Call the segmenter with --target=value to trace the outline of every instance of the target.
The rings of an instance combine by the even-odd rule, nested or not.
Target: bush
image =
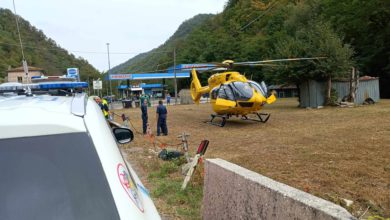
[[[326,105],[331,106],[337,106],[338,102],[338,95],[337,91],[333,88],[332,87],[331,92],[330,98],[327,98],[326,103]]]

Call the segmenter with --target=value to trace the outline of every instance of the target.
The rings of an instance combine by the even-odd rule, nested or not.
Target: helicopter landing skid
[[[246,115],[242,116],[242,120],[249,120],[259,122],[266,123],[270,117],[270,114],[266,113],[252,113],[256,115],[257,115],[259,119],[255,119],[247,117]]]
[[[210,121],[206,121],[206,123],[217,126],[221,127],[225,127],[224,126],[226,122],[226,119],[229,117],[226,115],[221,115],[211,114],[211,119]],[[212,121],[217,117],[222,119],[221,123],[216,123]]]

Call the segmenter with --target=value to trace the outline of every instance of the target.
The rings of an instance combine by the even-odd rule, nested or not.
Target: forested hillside
[[[177,55],[177,63],[220,62],[227,59],[238,61],[250,61],[279,58],[325,56],[329,58],[316,62],[292,62],[280,67],[272,67],[238,69],[257,80],[265,80],[269,83],[296,83],[309,78],[328,80],[347,76],[353,66],[358,68],[360,74],[364,74],[381,77],[381,96],[390,98],[390,67],[389,63],[390,15],[390,2],[385,0],[360,1],[340,0],[281,0],[277,1],[257,0],[228,0],[222,13],[204,20],[187,35],[178,39],[173,36],[162,46],[147,53],[140,55],[120,66],[120,71],[131,72],[149,71],[151,69],[161,69],[172,65],[172,53],[156,53],[156,52],[176,49]],[[207,75],[203,75],[203,81],[207,79]]]
[[[96,78],[99,76],[99,72],[84,59],[75,57],[74,55],[69,53],[64,49],[58,46],[54,40],[46,37],[42,31],[37,29],[24,19],[20,18],[19,21],[21,36],[23,41],[25,54],[28,65],[43,68],[47,75],[61,75],[66,73],[66,68],[71,67],[78,67],[80,71],[81,77],[84,81],[87,77]],[[21,66],[22,58],[16,27],[14,14],[9,10],[0,8],[0,78],[4,78],[7,69]]]

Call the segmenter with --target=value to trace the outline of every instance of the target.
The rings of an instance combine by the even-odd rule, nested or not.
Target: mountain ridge
[[[47,37],[43,32],[32,25],[26,20],[19,16],[19,23],[21,36],[23,43],[23,48],[28,65],[39,67],[45,70],[47,75],[61,75],[66,74],[66,68],[73,67],[79,68],[81,79],[86,81],[89,77],[93,78],[97,78],[101,75],[98,70],[81,57],[76,57],[63,48],[62,48],[52,39]],[[0,8],[0,78],[6,78],[6,70],[19,67],[22,65],[22,58],[19,41],[16,29],[15,16],[11,10]]]

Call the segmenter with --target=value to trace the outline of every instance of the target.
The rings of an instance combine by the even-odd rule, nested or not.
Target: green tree
[[[286,64],[284,70],[276,69],[276,71],[271,71],[272,75],[277,82],[286,82],[298,84],[303,81],[310,79],[327,80],[328,84],[326,95],[328,104],[331,99],[331,83],[332,79],[342,78],[346,76],[353,63],[352,59],[353,51],[349,45],[343,43],[342,39],[335,31],[329,22],[323,20],[317,15],[319,5],[317,1],[312,1],[311,4],[300,3],[292,7],[291,15],[285,22],[283,33],[283,37],[280,37],[278,41],[275,45],[273,55],[280,57],[327,57],[325,59],[310,61],[299,61],[291,62]]]
[[[357,60],[356,65],[364,74],[368,74],[372,76],[380,76],[380,81],[381,97],[390,97],[390,68],[390,45],[388,42],[390,38],[390,1],[384,0],[356,1],[358,0],[323,0],[321,3],[321,15],[324,19],[329,20],[337,32],[345,36],[344,42],[350,44],[355,50],[354,58]]]

